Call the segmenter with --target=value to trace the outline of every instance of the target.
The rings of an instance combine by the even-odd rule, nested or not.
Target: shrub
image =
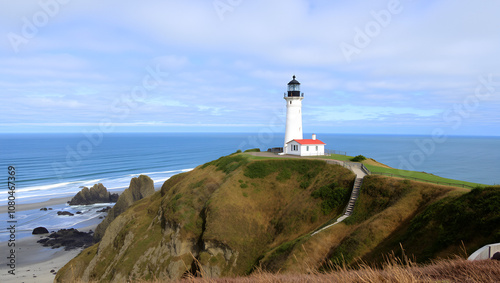
[[[335,182],[327,186],[324,186],[312,192],[311,196],[315,198],[319,198],[323,200],[321,204],[321,209],[324,214],[328,214],[336,208],[342,205],[344,201],[348,200],[349,194],[349,190],[338,186]]]
[[[362,155],[358,155],[350,159],[350,161],[357,162],[361,162],[367,159],[367,158]]]
[[[277,164],[275,164],[271,162],[254,162],[250,164],[245,168],[244,176],[254,179],[255,178],[264,178],[278,169],[276,165]]]
[[[253,149],[248,149],[243,152],[260,152],[260,149],[259,148],[255,148]]]
[[[306,181],[302,181],[300,184],[300,188],[305,189],[309,187],[311,183],[311,181],[309,180],[304,180]]]
[[[283,182],[291,178],[292,174],[292,172],[287,168],[283,168],[277,176],[276,179],[281,182]]]

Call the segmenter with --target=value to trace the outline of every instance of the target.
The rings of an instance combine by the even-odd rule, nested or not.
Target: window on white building
[[[309,146],[307,146],[306,149],[306,151],[309,151]]]

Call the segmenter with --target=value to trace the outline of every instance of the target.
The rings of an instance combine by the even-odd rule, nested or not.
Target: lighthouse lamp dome
[[[294,75],[292,80],[288,83],[288,97],[297,96],[301,96],[300,93],[300,83],[296,80],[296,76]]]

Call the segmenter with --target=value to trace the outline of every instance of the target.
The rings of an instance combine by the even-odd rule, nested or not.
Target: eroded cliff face
[[[97,227],[94,234],[94,242],[100,241],[103,236],[105,231],[111,222],[119,215],[131,206],[135,202],[146,197],[151,195],[155,193],[154,186],[154,182],[150,177],[143,175],[138,176],[140,177],[132,178],[129,186],[118,198],[115,205],[111,209],[108,213],[106,217]]]
[[[298,161],[290,163],[280,161],[269,165],[246,166],[253,163],[237,155],[224,158],[199,167],[192,171],[174,176],[167,181],[159,192],[138,201],[110,222],[100,242],[85,250],[57,273],[56,282],[66,282],[77,279],[117,282],[141,279],[178,279],[187,274],[200,275],[207,277],[243,275],[251,271],[266,252],[287,241],[293,240],[319,226],[334,215],[341,212],[344,204],[325,213],[321,206],[322,200],[311,197],[311,192],[321,187],[351,187],[355,176],[345,168],[327,164],[321,161]]]

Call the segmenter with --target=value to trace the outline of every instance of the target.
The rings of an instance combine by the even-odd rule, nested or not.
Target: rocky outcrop
[[[49,237],[36,241],[46,247],[50,247],[55,248],[64,247],[66,251],[81,247],[85,248],[89,247],[92,243],[92,232],[81,232],[76,229],[70,228],[72,229],[62,229],[47,236]]]
[[[85,187],[72,198],[69,203],[71,205],[88,205],[98,203],[105,203],[116,202],[118,198],[118,194],[113,194],[109,193],[105,187],[100,183],[96,184],[90,188]]]
[[[158,274],[163,278],[169,280],[177,280],[187,273],[209,277],[220,277],[224,270],[227,272],[236,266],[239,253],[228,246],[219,242],[199,240],[183,235],[181,225],[171,222],[166,222],[160,234],[159,241],[149,247],[135,259],[131,269],[126,275],[116,270],[121,265],[128,252],[135,248],[134,243],[144,236],[130,231],[123,233],[123,227],[132,220],[126,216],[121,216],[111,223],[99,244],[96,253],[83,272],[81,279],[85,282],[97,279],[102,280],[106,278],[113,278],[110,282],[123,282],[130,278],[145,278],[152,273]],[[93,277],[93,274],[103,261],[109,261],[102,275],[97,278]],[[63,277],[56,280],[58,282],[64,282],[67,278]],[[118,252],[111,257],[110,256],[113,252]]]
[[[35,227],[37,228],[33,229],[32,233],[33,235],[42,234],[46,234],[50,232],[44,227]]]
[[[124,191],[119,197],[114,206],[110,209],[106,218],[100,223],[96,229],[94,236],[94,241],[96,242],[100,241],[106,229],[113,220],[119,215],[123,212],[135,202],[146,197],[151,195],[155,192],[154,187],[154,181],[146,175],[141,175],[138,177],[132,179],[130,183],[129,188]]]

